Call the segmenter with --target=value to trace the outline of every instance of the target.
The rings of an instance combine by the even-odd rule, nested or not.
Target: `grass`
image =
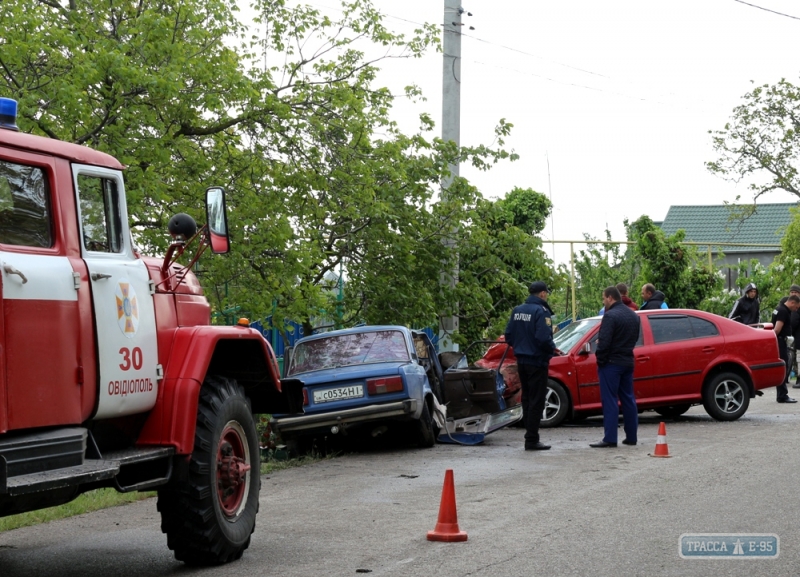
[[[87,492],[67,504],[0,518],[0,532],[48,522],[111,507],[122,505],[154,497],[156,492],[146,492],[118,493],[115,489],[104,488]]]
[[[0,518],[0,532],[44,523],[112,507],[123,505],[154,497],[156,492],[142,492],[120,493],[110,487],[87,492],[67,504]],[[260,473],[268,474],[287,469],[302,466],[316,462],[324,458],[332,458],[309,455],[281,461],[273,460],[262,463]]]

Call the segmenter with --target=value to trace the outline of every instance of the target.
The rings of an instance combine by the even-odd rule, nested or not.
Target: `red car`
[[[735,421],[747,411],[751,397],[762,394],[759,390],[780,385],[785,377],[785,365],[779,357],[777,339],[770,325],[757,329],[704,311],[676,309],[638,311],[641,322],[639,339],[635,349],[634,389],[638,407],[642,410],[652,409],[663,416],[674,417],[683,414],[693,405],[702,403],[710,416],[721,421]],[[568,419],[575,420],[603,413],[595,353],[598,333],[602,316],[575,321],[553,336],[561,355],[551,358],[546,402],[541,427],[556,427]],[[512,366],[502,371],[510,392],[514,395],[515,359],[507,358],[505,363]],[[488,361],[493,355],[491,349],[484,358]],[[476,364],[484,366],[483,359]]]

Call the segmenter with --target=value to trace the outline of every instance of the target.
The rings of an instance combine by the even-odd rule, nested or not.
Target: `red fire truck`
[[[197,566],[237,560],[248,546],[255,524],[260,487],[258,442],[253,413],[302,413],[302,385],[295,381],[281,381],[274,352],[260,333],[246,326],[210,326],[210,307],[190,267],[205,249],[224,254],[229,248],[224,190],[213,187],[206,192],[207,225],[199,228],[188,214],[177,215],[169,222],[173,240],[165,259],[146,257],[138,252],[128,223],[122,165],[115,158],[86,147],[19,132],[16,126],[16,101],[0,98],[0,517],[65,503],[91,489],[110,486],[121,492],[157,490],[163,531],[177,559]],[[179,265],[176,259],[185,254],[189,264]]]

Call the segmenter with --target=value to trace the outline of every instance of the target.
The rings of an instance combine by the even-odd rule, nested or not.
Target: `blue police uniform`
[[[549,360],[554,356],[555,346],[552,334],[551,317],[553,313],[546,301],[533,294],[526,299],[525,303],[514,308],[505,331],[505,340],[514,348],[522,390],[523,422],[526,428],[525,445],[526,450],[538,450],[550,447],[539,443],[539,428],[543,412],[547,385]]]

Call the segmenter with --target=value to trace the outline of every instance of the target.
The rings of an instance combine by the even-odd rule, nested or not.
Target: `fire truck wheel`
[[[176,469],[175,479],[166,489],[159,491],[158,506],[162,519],[162,531],[167,534],[168,547],[173,550],[176,558],[190,565],[215,565],[239,559],[249,545],[257,514],[260,484],[260,460],[256,429],[249,402],[240,386],[233,379],[217,376],[207,378],[201,390],[199,401],[194,450],[186,467]]]

